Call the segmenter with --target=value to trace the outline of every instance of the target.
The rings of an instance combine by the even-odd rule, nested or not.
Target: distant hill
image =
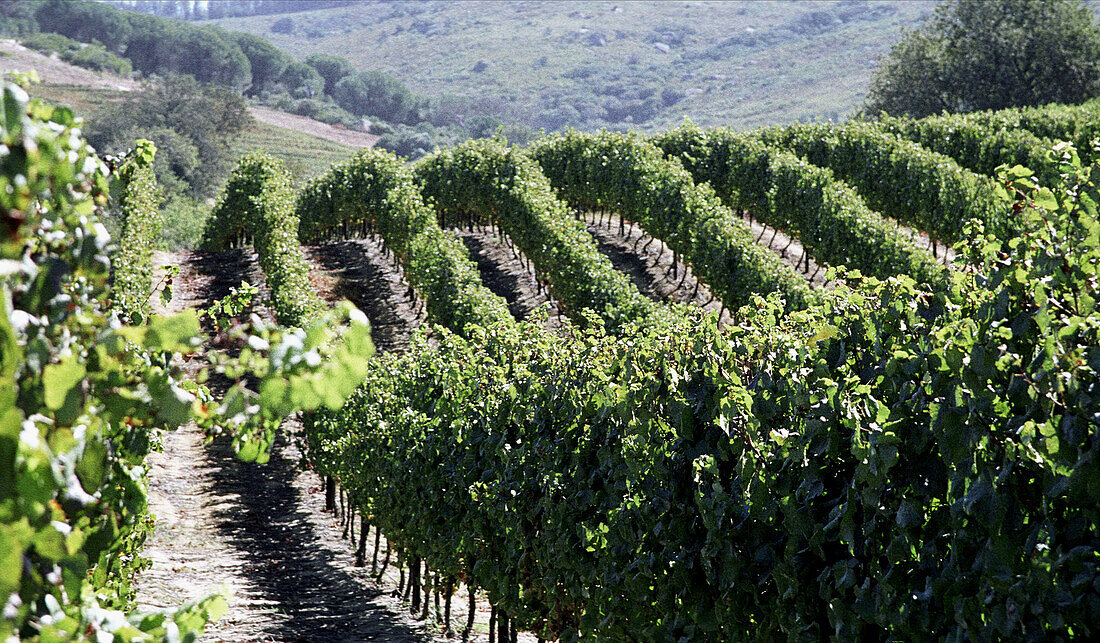
[[[904,27],[915,27],[934,3],[848,0],[836,2],[368,2],[288,14],[228,18],[212,21],[227,29],[260,35],[298,58],[320,52],[344,56],[359,68],[385,70],[427,96],[453,95],[456,101],[478,101],[484,112],[539,128],[596,127],[659,129],[678,124],[685,116],[703,125],[726,124],[741,128],[810,119],[843,119],[860,105],[877,59],[887,52]]]
[[[343,6],[354,4],[356,0],[208,0],[100,0],[117,8],[164,17],[188,20],[199,20],[246,16],[281,14]]]

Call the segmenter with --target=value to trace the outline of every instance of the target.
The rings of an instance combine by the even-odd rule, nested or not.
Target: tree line
[[[219,85],[249,96],[284,92],[296,98],[314,99],[329,96],[343,109],[355,116],[379,119],[392,123],[414,124],[424,120],[429,101],[411,92],[400,80],[379,71],[357,71],[345,58],[318,54],[299,62],[261,37],[246,33],[230,32],[215,26],[199,25],[146,14],[121,11],[104,3],[50,0],[41,4],[19,1],[5,4],[0,10],[0,33],[17,36],[38,32],[52,32],[86,43],[100,43],[109,51],[129,60],[134,69],[146,75],[188,74],[201,82]]]

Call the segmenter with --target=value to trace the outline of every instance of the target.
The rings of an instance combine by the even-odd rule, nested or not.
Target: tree
[[[325,82],[315,69],[304,63],[293,61],[288,65],[280,77],[280,81],[291,95],[297,98],[312,98],[323,91]]]
[[[411,124],[417,122],[420,117],[420,100],[400,81],[384,73],[376,71],[356,72],[339,81],[334,88],[334,98],[339,105],[353,114],[377,117],[391,122]]]
[[[36,7],[25,2],[0,2],[0,35],[7,37],[19,37],[35,33],[39,30],[38,23],[35,15]]]
[[[290,64],[294,62],[292,58],[263,38],[251,34],[240,32],[231,32],[231,36],[250,62],[252,78],[251,85],[246,93],[250,95],[256,95],[270,85],[279,81],[281,76]]]
[[[186,189],[194,197],[211,197],[223,181],[233,161],[230,142],[252,122],[244,97],[226,88],[201,84],[187,76],[171,76],[140,92],[131,92],[125,101],[108,105],[90,119],[86,131],[89,142],[100,152],[116,153],[126,150],[138,136],[152,140],[157,145],[156,167],[159,180],[173,191]]]
[[[904,34],[875,72],[864,109],[869,114],[881,112],[919,117],[945,111],[960,112],[1052,103],[1077,104],[1100,94],[1100,29],[1091,11],[1077,0],[954,0],[937,6],[932,16],[920,29]]]
[[[97,3],[76,3],[57,0],[51,1],[37,5],[36,17],[39,28],[43,31],[55,32],[83,42],[99,41],[108,49],[116,53],[122,53],[133,33],[129,15]]]
[[[313,54],[306,57],[303,62],[317,71],[325,81],[324,92],[329,95],[333,95],[336,84],[341,80],[355,72],[354,66],[346,59],[339,56],[324,54]]]

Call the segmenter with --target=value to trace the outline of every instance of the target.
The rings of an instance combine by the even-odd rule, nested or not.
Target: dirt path
[[[257,120],[275,126],[302,132],[320,138],[358,148],[372,147],[379,141],[379,136],[344,128],[340,128],[306,117],[279,111],[266,107],[254,105],[250,107],[250,112]]]
[[[601,251],[610,258],[617,268],[627,273],[643,293],[657,301],[673,301],[698,305],[707,310],[720,310],[721,303],[712,299],[710,291],[706,284],[700,283],[697,290],[695,274],[682,262],[675,262],[677,270],[673,271],[673,252],[661,240],[652,238],[640,228],[627,222],[620,234],[620,219],[618,215],[601,215],[585,212],[585,221],[589,231],[596,239]],[[794,268],[816,287],[825,286],[824,271],[811,257],[807,267],[804,249],[800,243],[781,232],[767,227],[746,217],[757,241],[779,254],[783,261]]]
[[[408,617],[397,601],[371,579],[365,569],[354,567],[352,554],[330,515],[322,513],[323,498],[318,477],[298,469],[299,452],[287,437],[294,427],[286,426],[268,464],[256,465],[238,461],[223,440],[205,446],[203,434],[193,424],[163,437],[164,449],[149,456],[150,507],[158,523],[143,552],[153,565],[137,579],[138,603],[143,606],[164,607],[224,590],[233,593],[226,616],[211,627],[204,640],[217,641],[414,641],[429,640],[423,625]],[[222,253],[157,253],[158,273],[168,262],[182,266],[167,313],[208,304],[245,279],[263,285],[251,253],[239,250]],[[192,358],[185,368],[196,372],[200,358]]]
[[[808,280],[814,288],[826,285],[825,276],[826,264],[819,264],[811,257],[807,257],[805,249],[798,239],[789,236],[781,230],[769,227],[745,214],[743,220],[748,223],[754,234],[757,242],[767,247],[780,255],[784,262],[793,267]]]
[[[613,216],[609,224],[607,217],[600,217],[591,213],[585,213],[585,221],[588,231],[595,239],[600,252],[610,259],[615,268],[628,275],[641,293],[656,301],[685,303],[694,305],[709,311],[718,312],[721,308],[721,302],[713,296],[708,286],[697,280],[690,268],[681,261],[675,261],[676,270],[673,274],[674,257],[671,250],[661,241],[645,235],[638,226],[624,226],[624,232],[620,234],[619,217]]]
[[[523,320],[539,308],[548,305],[549,316],[544,323],[548,329],[554,330],[560,327],[557,304],[550,297],[545,289],[541,290],[535,277],[512,250],[490,231],[453,229],[453,231],[466,246],[477,265],[483,282],[489,290],[506,300],[510,311],[517,320]]]
[[[332,304],[346,298],[366,314],[371,323],[371,335],[376,348],[383,352],[407,350],[411,332],[425,322],[426,316],[423,310],[409,294],[409,290],[400,273],[383,255],[381,245],[373,240],[357,239],[323,245],[304,247],[307,258],[315,267],[314,282],[321,296]]]
[[[128,91],[138,88],[141,84],[131,79],[107,73],[97,72],[72,65],[66,62],[45,55],[20,45],[17,41],[9,39],[0,39],[0,71],[16,71],[25,72],[35,70],[43,83],[81,86],[99,89],[108,89]]]

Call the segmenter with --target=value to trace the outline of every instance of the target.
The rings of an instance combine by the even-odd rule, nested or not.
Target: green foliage
[[[362,379],[371,349],[366,318],[344,307],[304,330],[261,326],[236,330],[233,338],[249,347],[237,359],[215,358],[217,373],[257,383],[257,393],[236,385],[215,411],[208,393],[178,370],[178,353],[191,353],[201,341],[197,315],[153,316],[142,326],[125,326],[109,314],[114,295],[108,288],[110,240],[98,218],[108,200],[110,173],[79,134],[80,123],[69,110],[29,101],[23,88],[6,84],[0,97],[0,207],[6,232],[0,246],[0,537],[0,638],[38,641],[103,640],[194,640],[227,606],[220,595],[159,612],[131,611],[133,576],[148,563],[138,553],[153,524],[147,509],[145,460],[161,429],[171,429],[197,416],[205,425],[230,428],[241,456],[261,461],[274,429],[289,413],[321,407],[335,409]],[[150,246],[153,145],[142,141],[117,171],[116,200],[127,210],[122,243]],[[122,254],[116,272],[134,271],[146,256]],[[334,327],[352,322],[336,343]]]
[[[320,95],[324,87],[324,79],[311,66],[294,61],[288,64],[278,79],[284,88],[293,96],[297,98],[312,98],[316,95]]]
[[[156,148],[150,141],[139,139],[135,144],[135,148],[122,159],[115,173],[111,191],[116,195],[117,207],[121,214],[120,219],[121,237],[112,260],[112,288],[113,306],[121,318],[132,324],[142,324],[148,316],[150,299],[153,293],[152,274],[152,254],[161,234],[163,218],[158,208],[160,197],[153,168]]]
[[[917,120],[885,116],[875,121],[883,130],[919,144],[924,148],[950,157],[967,169],[977,173],[993,176],[1001,165],[1023,165],[1043,174],[1044,182],[1050,183],[1058,180],[1058,166],[1048,161],[1048,153],[1052,143],[1024,129],[995,129],[982,124],[979,118],[958,114],[952,115],[945,114]]]
[[[593,309],[610,327],[617,328],[627,323],[644,324],[649,317],[668,313],[639,293],[626,275],[617,271],[599,251],[583,223],[574,218],[567,205],[557,198],[549,182],[534,161],[495,139],[481,139],[434,154],[416,165],[416,173],[424,194],[446,224],[457,225],[474,221],[495,223],[533,264],[565,311],[579,324],[586,323],[585,309]]]
[[[905,141],[869,123],[851,123],[840,126],[818,125],[799,125],[761,130],[758,135],[766,144],[788,148],[814,165],[830,169],[836,176],[855,188],[873,210],[926,233],[934,239],[951,244],[965,238],[964,230],[971,218],[980,220],[989,232],[1006,239],[1019,229],[1012,212],[993,197],[992,180],[965,170],[949,157],[929,151],[910,141]]]
[[[21,39],[21,44],[27,47],[48,55],[55,53],[63,60],[72,64],[97,71],[106,71],[125,76],[130,75],[133,69],[129,61],[108,51],[99,43],[83,44],[59,34],[49,33],[38,33]]]
[[[296,211],[301,220],[300,237],[304,243],[357,234],[378,233],[387,247],[403,265],[406,280],[425,301],[429,314],[440,323],[461,334],[469,324],[490,328],[512,324],[513,320],[504,302],[482,285],[478,271],[461,242],[441,229],[432,210],[424,201],[408,167],[392,154],[368,148],[349,161],[333,167],[325,174],[306,185],[298,196]]]
[[[814,166],[785,151],[771,149],[752,136],[721,129],[704,131],[690,124],[658,136],[654,141],[666,153],[679,159],[698,184],[709,184],[728,207],[747,210],[763,223],[782,230],[800,242],[819,264],[843,265],[880,278],[904,273],[925,284],[944,278],[943,271],[926,251],[917,247],[909,236],[868,208],[854,190],[834,177],[831,171]]]
[[[289,174],[281,163],[269,156],[253,152],[239,161],[208,219],[202,245],[209,250],[220,250],[250,240],[257,253],[269,285],[276,319],[284,325],[304,327],[324,309],[324,304],[316,294],[309,277],[309,268],[298,241],[298,219],[294,210],[294,195]]]
[[[280,81],[285,71],[294,61],[289,55],[275,47],[265,39],[251,34],[233,32],[229,34],[249,61],[251,72],[251,83],[246,92],[250,95],[255,95]]]
[[[18,38],[38,32],[38,25],[35,16],[36,7],[26,2],[7,2],[0,4],[0,36]]]
[[[696,185],[678,160],[665,158],[661,150],[636,135],[602,132],[596,135],[571,132],[538,140],[530,151],[554,186],[571,206],[581,208],[612,208],[627,219],[635,221],[678,253],[732,311],[748,303],[755,293],[780,292],[790,308],[795,309],[811,304],[815,297],[803,278],[771,251],[756,243],[748,226],[720,202],[713,189],[704,185]]]
[[[174,76],[163,79],[148,89],[128,95],[126,100],[110,104],[94,116],[87,130],[87,138],[100,152],[117,153],[124,152],[135,138],[146,138],[154,142],[158,150],[155,168],[159,178],[171,192],[187,192],[196,197],[212,197],[224,180],[233,160],[231,146],[234,138],[253,121],[241,95],[220,87],[201,84],[186,76]]]
[[[399,125],[395,132],[383,134],[379,139],[376,146],[381,149],[386,150],[409,160],[417,160],[431,153],[439,147],[435,137],[431,133],[418,129],[414,129]]]
[[[200,244],[206,221],[210,214],[211,207],[202,202],[182,194],[171,194],[161,208],[162,226],[161,235],[157,242],[159,248],[174,252],[175,251],[197,248]]]
[[[312,54],[303,59],[303,62],[313,68],[324,80],[324,93],[335,96],[335,87],[339,81],[355,72],[354,66],[346,59],[340,56],[324,54]]]
[[[229,294],[211,304],[207,310],[203,311],[203,315],[211,320],[216,328],[221,331],[226,330],[235,323],[239,323],[241,318],[251,311],[253,305],[260,291],[254,286],[243,280],[240,286],[232,288]]]
[[[959,112],[1053,103],[1080,103],[1100,93],[1100,29],[1091,10],[1078,0],[1007,0],[996,2],[981,0],[957,0],[939,5],[931,19],[919,29],[904,35],[878,69],[871,84],[865,111],[921,117],[945,111]]]
[[[50,0],[42,3],[34,3],[36,24],[38,29],[45,32],[54,32],[82,42],[90,42],[97,41],[105,44],[118,54],[126,51],[133,36],[133,21],[126,14],[111,9],[100,3],[86,2],[66,2],[62,0]]]
[[[1047,105],[1042,107],[1020,108],[978,112],[965,115],[965,120],[974,126],[984,128],[996,136],[993,132],[1003,132],[1007,134],[1025,130],[1044,140],[1056,140],[1072,142],[1082,158],[1090,161],[1096,158],[1096,142],[1100,137],[1100,101],[1094,100],[1080,105]],[[1034,165],[1027,165],[1037,171],[1049,172],[1050,163],[1033,161]]]
[[[198,328],[196,318],[183,316],[170,325],[153,322],[154,333],[136,342],[107,317],[108,238],[95,213],[107,202],[108,172],[78,133],[79,124],[68,110],[29,101],[21,88],[5,84],[0,112],[0,203],[7,231],[2,249],[0,345],[0,597],[5,606],[0,636],[41,640],[94,640],[107,636],[164,635],[169,625],[185,637],[202,631],[206,616],[216,617],[218,606],[209,600],[174,613],[135,615],[132,621],[118,611],[132,600],[131,578],[144,564],[137,553],[152,525],[147,515],[143,461],[150,448],[153,428],[173,428],[189,414],[194,397],[162,352],[167,342],[189,350]],[[121,171],[131,190],[123,199],[138,217],[148,217],[152,181],[147,173],[150,149],[142,148]],[[128,228],[138,236],[148,231],[137,220]]]
[[[333,90],[333,97],[339,105],[351,113],[363,116],[370,116],[397,123],[411,124],[420,120],[421,100],[417,97],[401,82],[383,72],[375,71],[352,73],[336,83]]]
[[[1100,523],[1096,428],[1100,404],[1100,320],[1093,300],[1100,257],[1100,191],[1087,170],[1066,164],[1069,182],[1055,190],[1041,189],[1020,169],[1000,180],[999,194],[1016,204],[1025,235],[1002,241],[973,226],[960,250],[964,266],[941,292],[929,291],[904,275],[883,281],[855,278],[822,296],[821,306],[785,315],[778,299],[755,299],[737,328],[721,330],[710,316],[622,339],[598,334],[555,336],[528,325],[464,340],[438,329],[432,345],[422,335],[405,356],[384,356],[342,412],[318,419],[309,431],[310,452],[350,490],[353,501],[398,546],[436,571],[486,589],[495,606],[541,636],[611,640],[889,639],[1087,638],[1095,634]]]

